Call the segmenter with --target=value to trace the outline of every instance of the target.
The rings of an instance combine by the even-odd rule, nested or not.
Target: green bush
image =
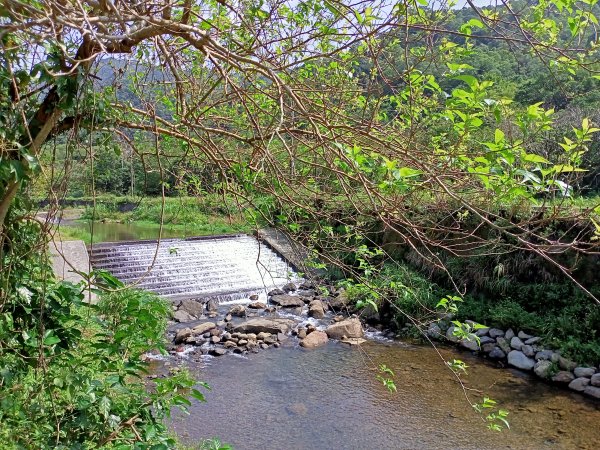
[[[15,246],[12,251],[0,253],[4,270],[0,271],[1,286],[0,323],[0,441],[5,449],[37,448],[46,449],[138,448],[175,448],[176,443],[168,433],[163,421],[172,407],[189,405],[188,395],[203,401],[202,394],[192,388],[195,382],[185,371],[178,371],[169,377],[156,379],[153,387],[147,386],[142,376],[149,368],[142,355],[151,350],[163,349],[166,323],[170,310],[170,304],[149,293],[124,288],[122,284],[107,274],[97,272],[94,284],[112,289],[112,293],[101,295],[98,305],[84,304],[81,286],[54,280],[44,252],[47,245],[36,224],[14,224],[6,230]]]
[[[443,294],[442,289],[415,271],[404,265],[396,264],[385,264],[382,269],[378,271],[369,279],[368,284],[364,283],[359,284],[346,280],[339,285],[345,287],[349,298],[353,305],[363,306],[369,310],[369,299],[375,303],[382,319],[388,321],[393,328],[398,329],[412,323],[411,319],[417,322],[427,321],[433,318],[435,306]]]

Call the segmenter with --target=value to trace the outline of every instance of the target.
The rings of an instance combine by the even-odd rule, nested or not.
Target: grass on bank
[[[197,236],[207,236],[225,234],[246,233],[251,234],[255,228],[243,223],[230,223],[220,218],[216,218],[204,224],[182,225],[164,224],[161,237],[164,239],[177,237],[181,238]],[[88,221],[82,220],[72,225],[60,225],[55,232],[54,237],[57,240],[67,241],[68,240],[81,240],[88,244],[92,243],[92,230]],[[130,222],[136,228],[132,229],[137,232],[136,239],[157,239],[160,228],[159,224],[151,222],[140,221]],[[95,228],[93,235],[93,242],[101,242],[115,240],[113,237],[114,233],[107,233],[103,228],[110,228],[110,223],[106,224],[99,223]]]
[[[90,224],[92,220],[97,224],[94,231],[94,241],[116,240],[112,236],[119,231],[114,226],[114,234],[110,234],[108,223],[132,224],[131,232],[139,239],[157,239],[160,229],[161,217],[163,224],[162,238],[199,236],[238,233],[252,233],[258,225],[251,207],[239,204],[231,198],[210,194],[199,198],[189,197],[168,197],[163,200],[159,197],[141,199],[132,197],[100,196],[95,199],[96,204],[90,204],[94,199],[67,199],[67,201],[76,201],[84,208],[78,221],[71,221],[61,224],[56,231],[55,240],[82,240],[87,243],[91,243],[92,235]]]

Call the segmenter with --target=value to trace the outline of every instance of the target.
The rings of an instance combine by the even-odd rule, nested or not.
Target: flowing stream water
[[[371,340],[356,349],[334,341],[318,349],[304,350],[291,339],[286,346],[243,357],[227,356],[190,364],[197,378],[209,383],[212,390],[206,393],[207,403],[193,404],[190,415],[177,414],[171,425],[185,442],[192,443],[206,437],[218,437],[238,450],[329,449],[598,449],[600,442],[600,405],[580,396],[545,384],[529,375],[516,370],[495,368],[471,354],[442,348],[445,359],[460,358],[470,366],[464,380],[468,395],[475,401],[480,400],[482,392],[499,402],[501,407],[509,410],[510,430],[491,432],[466,401],[464,392],[432,347]],[[376,379],[374,367],[386,363],[395,373],[396,393],[391,393]]]
[[[470,366],[462,389],[433,347],[394,342],[372,336],[359,348],[335,342],[313,350],[301,349],[296,338],[289,338],[280,349],[273,348],[245,356],[231,355],[215,358],[188,353],[184,361],[200,380],[208,382],[213,389],[206,393],[207,403],[193,403],[189,415],[175,414],[171,426],[184,441],[191,444],[205,438],[218,437],[239,450],[322,449],[600,449],[600,404],[575,393],[548,385],[518,370],[500,368],[470,354],[450,348],[440,349],[445,360],[460,358]],[[124,281],[138,281],[138,286],[172,298],[187,297],[210,297],[228,301],[247,297],[250,292],[264,295],[265,291],[288,280],[291,275],[289,266],[270,250],[249,236],[230,236],[216,239],[165,239],[158,248],[155,241],[130,242],[94,245],[91,258],[95,267],[108,269]],[[482,393],[500,402],[499,406],[510,411],[510,431],[491,432],[465,399],[480,401]],[[378,364],[385,364],[395,372],[396,393],[390,393],[375,377]],[[158,368],[182,363],[179,357],[172,357]],[[228,309],[227,304],[220,304],[220,317]],[[153,271],[146,273],[154,261]]]

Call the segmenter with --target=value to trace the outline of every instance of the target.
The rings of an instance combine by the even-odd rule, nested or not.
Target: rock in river
[[[261,332],[274,334],[281,333],[287,333],[294,324],[294,321],[289,319],[277,318],[268,319],[264,318],[258,318],[245,321],[234,328],[234,332],[250,333],[261,333]]]
[[[284,292],[291,292],[296,290],[297,289],[295,284],[291,282],[290,282],[286,284],[281,288]]]
[[[366,342],[366,339],[360,338],[345,338],[340,341],[341,343],[347,344],[351,346],[355,346],[360,345]]]
[[[271,302],[277,305],[284,307],[300,307],[304,306],[304,302],[301,297],[284,294],[285,295],[277,295],[271,297]]]
[[[186,311],[182,310],[177,310],[173,315],[174,320],[181,323],[186,323],[195,320],[195,317],[190,314]]]
[[[216,300],[212,299],[210,299],[207,303],[206,305],[207,311],[212,312],[217,312],[218,310],[218,303]]]
[[[324,317],[325,313],[324,307],[323,303],[319,300],[314,300],[310,302],[308,315],[317,319],[321,319]]]
[[[568,387],[573,390],[580,392],[584,391],[585,389],[589,384],[590,383],[590,379],[585,377],[578,377],[580,378],[576,378],[569,383]]]
[[[227,352],[225,349],[221,348],[215,348],[211,350],[210,349],[210,354],[214,356],[222,356],[226,354]]]
[[[558,372],[552,377],[552,381],[560,383],[571,383],[575,378],[573,374],[569,371],[567,371],[563,370]]]
[[[363,336],[364,334],[360,320],[356,318],[351,318],[333,324],[328,327],[325,332],[326,332],[329,338],[336,339],[341,339],[345,336],[348,338],[358,338]]]
[[[521,351],[515,350],[508,352],[508,363],[514,367],[525,370],[532,370],[535,365],[535,361],[524,354]]]
[[[534,369],[535,374],[541,378],[545,379],[549,378],[552,367],[552,364],[550,360],[547,360],[544,359],[540,360],[535,364]]]
[[[191,299],[183,299],[179,307],[179,311],[184,311],[188,313],[192,316],[198,319],[202,317],[204,312],[204,303]]]
[[[244,317],[246,314],[246,310],[244,306],[242,305],[236,305],[230,309],[228,313],[228,315],[230,315],[240,317]]]
[[[253,309],[266,309],[267,307],[268,306],[263,303],[258,301],[251,303],[248,306],[248,308]]]
[[[594,375],[595,371],[596,370],[592,367],[578,367],[574,369],[574,373],[576,377],[585,377],[590,378]]]
[[[318,347],[327,343],[328,341],[328,337],[326,333],[321,331],[314,331],[307,335],[300,343],[301,346],[307,348],[313,348]]]
[[[174,344],[179,344],[185,342],[192,334],[192,330],[189,328],[184,328],[178,330],[174,339]]]
[[[201,324],[200,324],[195,327],[191,330],[193,335],[202,335],[207,332],[214,328],[216,328],[216,324],[213,322],[206,322]]]

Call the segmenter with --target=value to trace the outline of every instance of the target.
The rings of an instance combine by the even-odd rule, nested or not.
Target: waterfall
[[[90,258],[93,268],[107,270],[124,283],[133,285],[173,300],[188,298],[224,301],[245,298],[252,294],[258,294],[261,299],[265,299],[267,292],[297,278],[291,267],[278,255],[266,245],[248,235],[205,237],[161,240],[157,250],[157,241],[122,242],[95,244],[90,250]]]

